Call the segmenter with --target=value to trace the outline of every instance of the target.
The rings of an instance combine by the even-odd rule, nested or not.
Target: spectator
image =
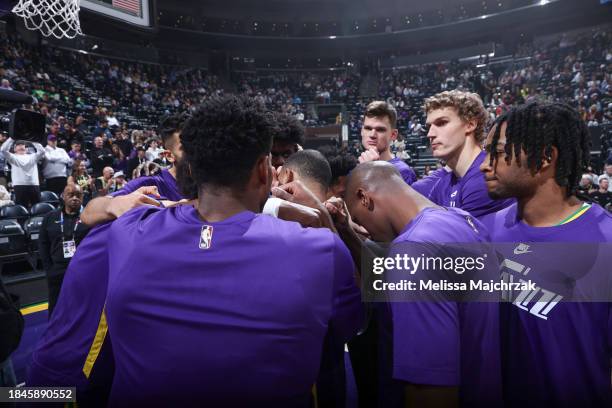
[[[122,171],[118,171],[114,173],[113,178],[115,182],[115,191],[119,190],[124,187],[127,183],[124,172]]]
[[[5,158],[12,166],[11,176],[15,197],[15,203],[28,208],[40,201],[40,193],[38,169],[37,163],[45,156],[45,150],[40,144],[35,142],[31,143],[35,149],[36,153],[27,153],[26,143],[31,142],[18,141],[14,142],[12,138],[8,138],[2,145],[0,149]],[[11,153],[10,150],[13,144],[15,153]]]
[[[38,241],[39,252],[47,278],[49,298],[49,319],[52,314],[58,298],[66,269],[79,244],[89,231],[88,227],[80,221],[80,214],[83,201],[83,194],[79,186],[75,184],[68,184],[63,191],[63,204],[61,208],[47,214],[43,220]]]
[[[588,195],[595,190],[593,179],[593,178],[590,174],[586,173],[582,175],[582,176],[578,186],[577,193],[582,195],[584,196]]]
[[[123,151],[121,149],[118,144],[113,144],[111,149],[113,157],[113,163],[112,167],[116,172],[118,171],[127,172],[127,160],[124,155]]]
[[[90,153],[91,163],[93,171],[93,177],[96,178],[101,176],[104,168],[108,166],[112,166],[113,160],[112,153],[108,149],[104,147],[104,141],[102,137],[99,136],[94,139],[94,147]]]
[[[88,174],[85,162],[75,159],[73,169],[71,176],[67,180],[68,184],[77,184],[80,188],[83,193],[83,202],[85,206],[92,197],[95,189],[94,179]]]
[[[80,141],[76,140],[74,140],[71,145],[71,149],[68,153],[69,157],[74,161],[78,160],[84,162],[85,162],[86,166],[90,163],[87,157],[84,152],[82,152],[81,148],[82,146]]]
[[[605,166],[605,173],[598,177],[598,182],[603,178],[609,179],[608,180],[608,191],[612,191],[612,163],[607,163]]]
[[[4,186],[0,184],[0,207],[2,207],[10,205],[14,205],[14,203],[11,199],[11,197],[8,191]]]
[[[104,135],[106,139],[110,138],[112,135],[108,127],[108,121],[104,118],[102,119],[101,119],[98,125],[94,131],[94,134],[96,137]]]
[[[612,192],[609,191],[609,179],[604,177],[600,177],[599,182],[599,188],[596,190],[591,192],[589,195],[593,201],[605,208],[612,203]]]
[[[4,155],[0,154],[0,185],[4,186],[5,188],[8,184],[8,178],[6,170],[7,170],[7,163]],[[6,141],[7,137],[5,133],[1,132],[0,133],[0,144],[4,143]]]
[[[114,171],[112,167],[105,167],[103,170],[103,176],[96,178],[95,182],[96,190],[98,196],[103,196],[113,192],[117,190],[115,180],[113,177],[114,175]]]
[[[133,143],[126,137],[126,133],[122,130],[116,134],[116,137],[114,143],[118,145],[126,158],[129,156],[133,149]]]
[[[155,163],[162,168],[167,168],[173,165],[172,153],[168,150],[163,150],[159,155],[159,157],[153,162]]]
[[[146,152],[143,146],[139,146],[136,148],[137,156],[129,160],[127,166],[128,173],[132,178],[136,178],[140,176],[140,172],[135,176],[134,174],[136,169],[143,166],[147,162],[145,155]]]
[[[47,139],[47,145],[45,148],[45,163],[43,169],[43,175],[46,181],[46,189],[55,193],[59,196],[63,192],[67,182],[67,174],[68,168],[72,166],[73,162],[65,150],[57,146],[57,137],[50,133]]]
[[[145,154],[146,160],[151,162],[157,159],[158,159],[159,155],[163,150],[159,145],[158,141],[156,139],[152,139],[149,143],[149,147],[146,152]]]

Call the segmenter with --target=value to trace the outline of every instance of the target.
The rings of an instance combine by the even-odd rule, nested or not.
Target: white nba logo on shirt
[[[208,249],[211,247],[212,241],[213,227],[211,226],[204,225],[202,227],[199,244],[199,248],[202,249]]]

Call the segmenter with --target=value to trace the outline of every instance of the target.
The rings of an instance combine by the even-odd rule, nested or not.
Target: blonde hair
[[[458,116],[465,122],[473,120],[477,123],[474,132],[475,139],[479,143],[483,142],[485,138],[485,129],[489,120],[489,116],[479,95],[475,93],[455,90],[441,92],[425,100],[424,110],[428,114],[432,111],[448,107],[453,108],[457,111]]]

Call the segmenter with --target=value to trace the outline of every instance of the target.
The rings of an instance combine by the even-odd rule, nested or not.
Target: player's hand
[[[351,230],[360,235],[367,238],[369,235],[368,231],[363,227],[353,222],[345,202],[340,198],[332,197],[324,203],[327,210],[331,216],[338,231],[342,234],[351,231]]]
[[[113,197],[111,200],[107,211],[113,218],[117,218],[132,209],[144,205],[149,205],[160,206],[160,202],[148,196],[160,197],[156,186],[144,186],[129,194],[122,196]]]
[[[182,205],[190,205],[194,207],[194,208],[197,207],[197,200],[180,199],[179,201],[163,200],[161,202],[165,208],[170,208]]]
[[[272,195],[287,201],[307,206],[312,208],[319,209],[323,206],[320,200],[302,183],[298,180],[297,180],[272,189]]]
[[[371,148],[361,154],[359,158],[359,163],[363,163],[371,161],[375,161],[380,159],[380,156],[376,148],[373,147]]]
[[[278,187],[280,183],[279,180],[279,176],[282,169],[282,166],[279,166],[278,169],[277,169],[273,167],[272,170],[272,178],[273,176],[271,187],[272,188]]]
[[[297,180],[272,189],[273,196],[290,202],[300,204],[317,210],[321,213],[319,218],[322,220],[322,226],[326,227],[335,232],[336,230],[332,220],[327,210],[321,201],[305,186],[298,180]]]
[[[278,217],[280,219],[288,221],[294,221],[299,223],[304,227],[311,227],[318,228],[323,226],[321,212],[316,209],[283,200],[279,208]]]

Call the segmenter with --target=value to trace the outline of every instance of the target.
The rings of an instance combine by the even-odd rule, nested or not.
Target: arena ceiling
[[[410,14],[444,9],[457,6],[462,3],[474,3],[474,0],[362,0],[190,0],[179,2],[168,0],[157,0],[158,8],[171,8],[186,12],[188,11],[202,13],[207,16],[212,17],[242,19],[246,18],[266,20],[311,21],[326,21],[350,18],[358,19],[383,16],[395,16],[399,14]],[[514,0],[498,0],[505,2],[514,2]]]

